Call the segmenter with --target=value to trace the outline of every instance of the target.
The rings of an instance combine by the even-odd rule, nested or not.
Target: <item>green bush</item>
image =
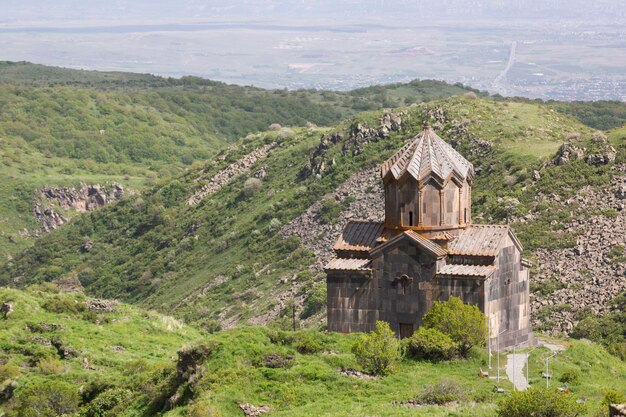
[[[44,358],[38,362],[37,367],[40,373],[47,375],[59,374],[65,372],[65,365],[60,360],[53,358]]]
[[[626,396],[622,393],[614,389],[608,389],[605,393],[603,398],[602,403],[603,406],[607,406],[611,404],[621,404],[626,403]]]
[[[581,415],[585,412],[585,408],[583,404],[578,404],[575,398],[556,391],[534,387],[524,391],[513,391],[510,396],[504,399],[498,404],[497,413],[497,417],[576,417]]]
[[[85,304],[81,302],[78,302],[70,298],[61,296],[56,296],[50,298],[46,300],[42,306],[46,310],[55,313],[62,313],[75,314],[86,311],[87,308]]]
[[[375,375],[387,375],[393,373],[397,368],[402,356],[399,342],[394,333],[391,329],[389,323],[381,321],[377,321],[376,328],[373,332],[363,335],[359,338],[353,346],[352,350],[358,362],[365,372]]]
[[[460,353],[464,358],[473,346],[482,346],[485,342],[487,335],[487,330],[485,317],[483,313],[475,306],[464,304],[460,298],[452,296],[448,301],[442,302],[435,302],[433,306],[428,313],[424,316],[423,323],[423,327],[435,329],[449,336],[457,345]]]
[[[427,385],[417,397],[417,401],[422,404],[428,404],[443,405],[452,402],[466,400],[466,394],[464,389],[458,381],[447,378],[443,378],[436,384]]]
[[[14,379],[20,375],[20,371],[18,367],[14,365],[10,364],[3,364],[5,365],[0,365],[0,385],[5,381]]]
[[[570,370],[563,372],[563,374],[559,377],[559,381],[566,384],[576,385],[579,384],[581,376],[579,371],[575,370]]]
[[[439,360],[448,360],[453,358],[457,352],[457,345],[449,336],[436,329],[420,327],[411,337],[402,342],[406,344],[407,351],[411,356],[428,360],[438,361]]]
[[[320,352],[325,349],[327,344],[325,342],[322,338],[323,336],[321,333],[313,331],[308,331],[299,333],[294,336],[293,346],[299,353],[304,354],[311,354]]]
[[[221,417],[222,415],[220,411],[207,400],[199,400],[188,406],[186,415],[189,417]]]
[[[319,213],[319,217],[320,223],[325,224],[329,224],[337,222],[339,220],[339,216],[342,211],[344,206],[335,200],[331,198],[326,198],[321,202],[321,207]]]
[[[612,342],[607,345],[607,351],[611,354],[619,358],[624,361],[626,361],[626,342]]]
[[[22,417],[56,417],[71,414],[76,412],[79,404],[79,395],[77,389],[73,386],[64,382],[46,380],[22,388],[18,390],[15,398],[17,405],[10,413],[9,416]]]
[[[327,293],[326,286],[325,282],[314,284],[310,289],[304,302],[303,310],[301,314],[301,318],[305,319],[314,315],[320,311],[326,306],[327,298]]]
[[[132,391],[120,388],[115,388],[104,391],[100,394],[83,408],[79,414],[80,417],[115,417],[125,410],[133,395]]]

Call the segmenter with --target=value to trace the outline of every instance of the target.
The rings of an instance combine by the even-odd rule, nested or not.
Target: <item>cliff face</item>
[[[95,185],[82,184],[80,187],[44,187],[39,190],[38,195],[38,201],[34,203],[33,212],[34,216],[42,226],[41,229],[34,230],[36,235],[42,232],[48,232],[67,222],[69,218],[65,212],[72,209],[77,212],[81,213],[95,210],[119,199],[125,192],[124,188],[118,184],[114,183],[110,185],[93,184]]]

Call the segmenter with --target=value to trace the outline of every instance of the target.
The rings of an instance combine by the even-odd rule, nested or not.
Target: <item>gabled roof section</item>
[[[335,258],[330,261],[324,268],[325,271],[369,271],[371,268],[371,261],[368,259],[353,259]]]
[[[480,278],[485,279],[495,272],[495,266],[467,265],[446,264],[436,274],[436,278]]]
[[[416,181],[422,181],[434,176],[441,184],[452,178],[461,183],[466,179],[471,180],[474,175],[473,165],[436,134],[429,125],[425,125],[424,130],[411,140],[381,166],[381,175],[384,180],[392,178],[396,180],[406,175],[411,175]]]
[[[380,222],[350,221],[346,226],[334,245],[333,250],[352,251],[368,251],[377,246],[377,239],[382,236],[384,229],[384,224]]]
[[[472,225],[464,229],[457,238],[448,243],[448,254],[453,255],[482,256],[494,257],[497,256],[504,238],[508,235],[521,252],[523,249],[519,241],[509,226],[501,225]]]
[[[395,244],[403,239],[408,239],[437,258],[441,258],[447,256],[447,251],[435,243],[415,232],[411,230],[402,233],[387,241],[381,245],[375,248],[370,252],[372,255],[382,250]]]

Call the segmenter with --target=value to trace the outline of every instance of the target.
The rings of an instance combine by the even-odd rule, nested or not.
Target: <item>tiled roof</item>
[[[381,166],[381,172],[383,179],[390,175],[397,179],[407,174],[420,181],[432,175],[443,182],[453,177],[460,181],[473,178],[474,172],[473,165],[436,134],[431,127],[426,126],[424,130],[416,136]]]
[[[331,270],[339,270],[362,271],[366,271],[370,269],[371,265],[371,261],[368,259],[353,259],[335,258],[330,261],[324,268],[326,271]]]
[[[521,246],[508,226],[498,225],[472,225],[463,230],[457,238],[448,243],[448,253],[452,255],[485,256],[497,256],[502,241],[505,236],[510,234],[515,243],[521,250]]]
[[[446,276],[453,277],[479,277],[486,278],[490,276],[495,270],[495,266],[465,265],[459,265],[449,264],[443,266],[437,273],[437,277],[442,277]]]
[[[383,244],[373,249],[371,253],[377,252],[387,246],[392,245],[400,240],[404,238],[409,238],[418,245],[426,250],[435,256],[439,258],[444,256],[448,253],[444,249],[435,243],[415,232],[411,230],[404,232],[389,240]]]
[[[368,251],[377,245],[376,240],[383,234],[384,228],[384,224],[380,222],[364,222],[350,221],[345,227],[342,233],[337,240],[333,248],[336,250],[355,251]]]
[[[431,240],[435,240],[448,241],[452,240],[456,237],[446,231],[442,231],[436,234],[428,237]]]

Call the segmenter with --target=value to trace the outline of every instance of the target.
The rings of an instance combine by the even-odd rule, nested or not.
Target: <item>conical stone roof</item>
[[[392,177],[397,180],[406,175],[410,175],[419,182],[427,181],[430,177],[443,184],[453,178],[461,183],[465,180],[472,180],[474,173],[473,165],[436,134],[429,125],[425,125],[424,130],[411,140],[381,166],[382,177],[386,180]]]

